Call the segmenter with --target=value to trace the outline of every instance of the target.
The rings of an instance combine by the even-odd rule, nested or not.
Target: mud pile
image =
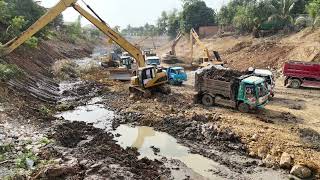
[[[227,69],[218,69],[213,66],[209,69],[204,69],[201,73],[197,74],[198,78],[205,78],[218,80],[227,81],[231,81],[245,74],[245,73],[240,71]]]
[[[91,125],[83,122],[68,122],[57,126],[52,136],[56,141],[59,144],[66,148],[73,148],[68,153],[64,152],[65,156],[75,157],[80,164],[81,169],[78,170],[77,174],[84,178],[94,177],[94,179],[114,178],[117,179],[154,179],[158,178],[165,169],[162,163],[156,160],[154,161],[143,158],[144,159],[138,159],[139,154],[136,149],[132,148],[124,149],[113,140],[114,136],[110,133],[104,131],[104,130],[95,128]]]
[[[203,121],[204,118],[196,119],[200,116],[194,116],[189,119],[183,119],[176,117],[166,117],[163,121],[156,125],[156,128],[162,131],[168,132],[170,134],[174,136],[182,139],[189,140],[197,142],[201,142],[205,144],[211,145],[213,144],[219,146],[223,149],[230,149],[228,150],[235,149],[232,147],[236,147],[236,149],[245,150],[244,146],[243,146],[239,137],[233,133],[230,129],[226,128],[221,128],[217,123],[207,120],[211,118],[206,117],[207,122]]]

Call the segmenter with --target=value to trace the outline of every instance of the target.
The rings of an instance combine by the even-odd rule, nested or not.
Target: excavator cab
[[[145,97],[147,98],[151,96],[152,91],[157,91],[161,92],[165,94],[169,94],[171,91],[170,86],[169,88],[166,84],[168,81],[167,74],[163,71],[160,70],[153,66],[149,66],[147,67],[139,68],[139,69],[135,76],[131,78],[131,85],[129,89],[131,93],[135,93],[135,94],[139,93]]]

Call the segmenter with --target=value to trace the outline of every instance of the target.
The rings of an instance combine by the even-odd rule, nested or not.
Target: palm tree
[[[279,22],[283,25],[293,24],[293,19],[291,15],[291,12],[293,8],[295,5],[295,0],[275,0],[271,2],[275,13],[268,18],[268,21],[271,22]]]

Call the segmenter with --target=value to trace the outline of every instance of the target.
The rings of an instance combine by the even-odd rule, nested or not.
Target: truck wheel
[[[210,95],[207,94],[203,95],[202,100],[202,104],[203,104],[208,107],[213,106],[214,102],[214,98]]]
[[[249,107],[250,106],[244,103],[240,103],[238,107],[238,110],[243,113],[248,113],[250,109]]]
[[[169,79],[169,84],[171,85],[175,85],[175,83],[173,79]]]
[[[301,81],[297,79],[292,79],[290,82],[290,87],[293,88],[297,89],[300,88],[301,84]]]

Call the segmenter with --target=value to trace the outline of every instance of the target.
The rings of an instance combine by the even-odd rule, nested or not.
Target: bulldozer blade
[[[110,77],[108,77],[112,80],[130,81],[132,76],[132,72],[131,70],[123,69],[111,69],[109,70],[110,74]]]

